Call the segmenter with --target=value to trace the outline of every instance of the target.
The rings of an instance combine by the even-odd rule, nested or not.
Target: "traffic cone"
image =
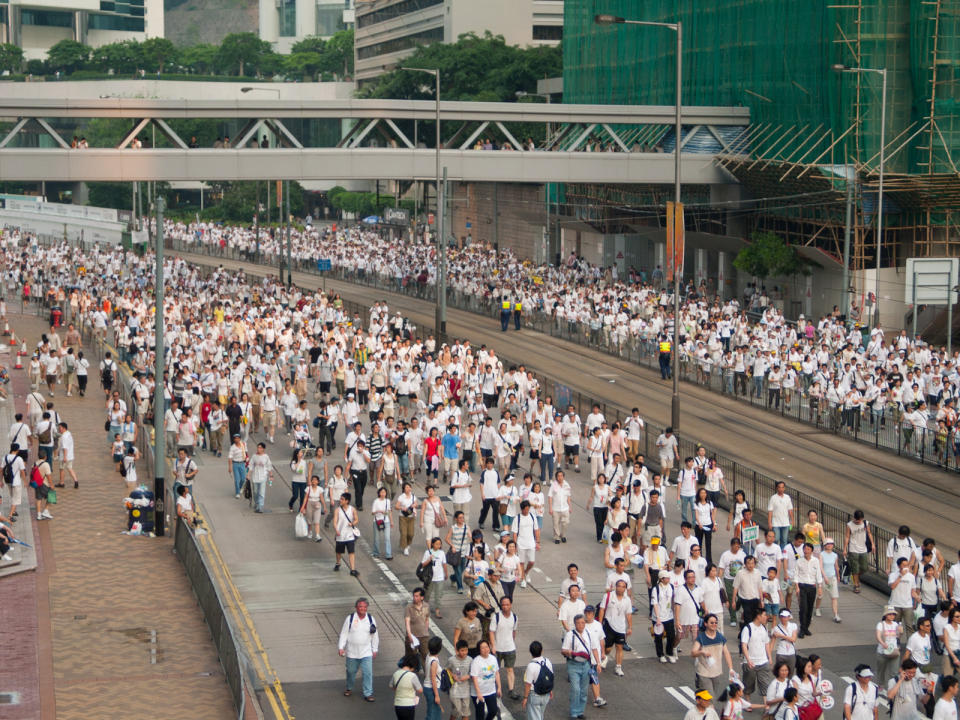
[[[4,317],[4,329],[2,335],[5,336],[10,336],[11,334],[10,325],[9,327],[9,322]]]
[[[17,343],[16,342],[15,332],[11,331],[10,336],[10,345],[14,347]]]
[[[23,366],[21,361],[21,357],[18,352],[16,356],[16,362],[14,368],[17,369],[23,369]]]
[[[25,340],[23,340],[22,343],[20,350],[18,352],[18,356],[27,356],[28,354],[27,349],[27,345]]]

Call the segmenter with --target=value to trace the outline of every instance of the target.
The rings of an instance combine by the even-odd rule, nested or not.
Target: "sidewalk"
[[[188,582],[172,549],[172,538],[133,537],[122,534],[126,517],[122,502],[126,494],[125,483],[114,470],[102,428],[103,396],[92,370],[88,397],[65,397],[62,388],[52,400],[74,434],[76,449],[75,467],[81,486],[75,491],[68,479],[66,488],[58,489],[59,503],[51,508],[54,520],[38,522],[41,556],[50,558],[44,572],[37,575],[37,604],[49,604],[49,615],[39,619],[49,627],[50,645],[39,648],[41,666],[51,666],[57,718],[78,720],[137,717],[148,713],[153,717],[227,718],[236,715],[222,670]],[[10,324],[32,344],[47,328],[42,320],[33,316],[13,316]],[[23,371],[13,370],[15,382],[25,377]],[[54,480],[59,477],[59,463],[54,464]],[[18,603],[28,601],[16,594]]]

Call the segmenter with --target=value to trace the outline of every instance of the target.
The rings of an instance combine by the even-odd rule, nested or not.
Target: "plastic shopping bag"
[[[298,513],[295,518],[295,525],[294,530],[296,538],[305,538],[308,534],[308,524],[303,514]]]

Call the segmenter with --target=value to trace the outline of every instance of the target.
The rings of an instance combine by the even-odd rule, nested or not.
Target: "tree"
[[[134,73],[143,66],[143,56],[141,44],[133,40],[119,42],[107,44],[93,50],[91,54],[89,62],[92,67],[106,73],[112,71],[119,75],[126,75]]]
[[[273,54],[269,43],[260,39],[255,33],[249,32],[227,34],[221,44],[217,56],[217,66],[220,71],[229,74],[245,75],[245,71],[255,71],[263,64],[265,59]]]
[[[50,70],[54,72],[58,71],[68,74],[80,69],[87,63],[92,51],[89,46],[69,39],[64,39],[55,44],[48,50],[47,59]]]
[[[323,53],[323,64],[321,72],[330,74],[342,80],[352,76],[354,68],[354,31],[350,29],[337,32],[326,42]]]
[[[170,40],[158,37],[146,39],[141,46],[144,69],[151,73],[160,72],[166,69],[167,65],[173,63],[176,59],[178,54],[178,50]]]
[[[21,48],[15,45],[6,43],[0,44],[0,72],[7,71],[14,73],[19,72],[23,63],[24,52]]]
[[[739,251],[733,262],[735,269],[762,280],[768,277],[789,276],[800,274],[810,275],[809,263],[800,257],[795,247],[791,246],[775,233],[758,231],[752,234],[750,244]]]
[[[217,66],[219,51],[219,47],[215,45],[202,43],[185,48],[180,52],[179,63],[188,72],[200,74],[213,74]]]

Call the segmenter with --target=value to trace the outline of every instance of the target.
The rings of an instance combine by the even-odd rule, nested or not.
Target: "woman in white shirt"
[[[410,483],[404,483],[402,491],[396,499],[394,507],[399,513],[400,547],[403,555],[409,555],[409,549],[414,537],[415,532],[418,504]]]
[[[705,485],[710,501],[716,506],[719,500],[721,490],[725,499],[729,497],[722,470],[717,463],[716,458],[709,458],[704,474],[705,476]]]
[[[627,523],[627,513],[623,506],[622,499],[614,495],[610,501],[605,523],[606,527],[605,534],[608,537],[623,524]]]
[[[712,562],[712,536],[716,526],[716,508],[714,504],[709,498],[709,494],[706,488],[702,487],[697,490],[696,500],[694,505],[695,533],[704,556],[708,562]]]
[[[724,605],[721,598],[721,591],[723,588],[723,582],[719,575],[718,567],[710,562],[707,568],[705,576],[701,584],[703,591],[703,606],[705,614],[713,613],[722,619]]]
[[[288,503],[289,512],[293,512],[295,504],[298,508],[303,505],[306,491],[307,481],[307,462],[305,458],[305,450],[302,448],[296,448],[290,463],[291,479],[291,497]]]
[[[551,423],[553,419],[549,419],[547,425],[543,428],[540,449],[540,482],[552,482],[555,470],[556,447],[555,444],[556,440],[554,431]]]
[[[498,562],[501,573],[501,582],[506,596],[513,600],[514,590],[518,580],[523,580],[523,566],[517,553],[517,545],[515,541],[511,539],[506,544],[506,551],[500,558]]]
[[[544,496],[540,482],[532,482],[531,490],[526,499],[530,504],[531,510],[531,514],[535,516],[538,524],[538,529],[542,530],[543,522]]]
[[[318,475],[314,474],[310,477],[310,482],[300,509],[300,513],[304,514],[306,520],[309,526],[313,526],[308,531],[308,538],[314,538],[316,542],[321,542],[320,531],[320,527],[321,519],[324,513],[323,489],[320,483],[320,479]]]
[[[444,539],[452,552],[459,553],[460,560],[455,565],[451,565],[458,588],[458,594],[463,594],[463,573],[469,559],[471,536],[470,530],[466,523],[466,517],[463,511],[455,510],[453,517],[453,521]]]
[[[592,510],[594,518],[597,544],[603,542],[603,532],[607,514],[610,495],[610,489],[606,482],[606,477],[602,472],[596,476],[596,481],[591,490],[590,496],[587,502],[587,509]]]
[[[337,464],[334,468],[334,472],[328,479],[326,486],[327,495],[330,511],[324,521],[324,526],[328,527],[331,522],[334,510],[339,503],[340,496],[347,491],[348,485],[348,479],[344,473],[342,465]]]
[[[379,557],[382,542],[386,560],[392,560],[391,534],[392,524],[392,513],[386,486],[380,486],[377,491],[377,496],[371,506],[371,513],[374,522],[373,533],[374,539],[372,557]]]
[[[887,678],[895,675],[897,666],[900,660],[899,638],[902,633],[902,626],[896,620],[896,610],[891,607],[886,607],[881,621],[877,624],[875,635],[877,642],[877,681],[880,686],[885,687]]]
[[[791,669],[787,662],[781,661],[776,663],[773,669],[773,678],[768,686],[765,696],[765,700],[766,708],[765,713],[776,716],[777,711],[779,710],[780,704],[784,702],[784,695],[787,689],[792,687],[791,679],[790,675]]]
[[[943,638],[945,649],[945,656],[949,661],[952,666],[952,674],[960,673],[960,609],[955,608],[950,611],[949,622],[944,628]]]

